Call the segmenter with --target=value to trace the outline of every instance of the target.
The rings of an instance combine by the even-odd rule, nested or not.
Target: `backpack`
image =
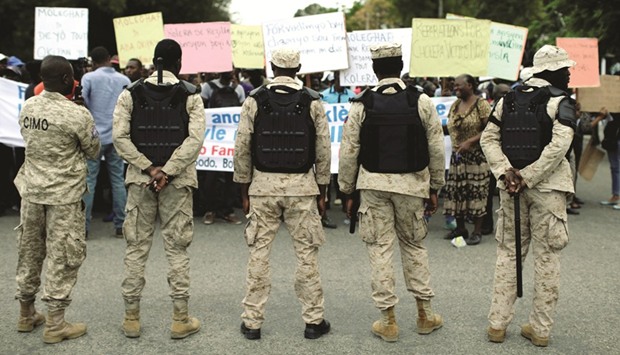
[[[208,85],[211,87],[212,91],[211,95],[209,99],[208,107],[211,108],[241,106],[239,99],[239,97],[236,92],[237,84],[220,87],[216,84],[212,82],[208,82]]]

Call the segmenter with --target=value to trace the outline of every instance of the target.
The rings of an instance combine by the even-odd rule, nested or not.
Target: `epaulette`
[[[548,86],[549,93],[550,93],[552,97],[567,96],[567,93],[564,91],[553,86]]]
[[[135,81],[126,86],[126,89],[130,91],[131,91],[137,87],[138,86],[142,84],[143,84],[144,80],[143,78],[140,79]]]
[[[313,100],[317,100],[322,98],[321,94],[314,90],[306,87],[304,87],[303,90],[304,90],[309,94],[312,99]]]
[[[189,82],[184,80],[180,80],[180,83],[181,85],[189,95],[198,94],[201,92],[201,89],[195,85]]]

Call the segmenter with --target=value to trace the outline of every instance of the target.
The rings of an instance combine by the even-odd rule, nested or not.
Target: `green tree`
[[[113,18],[152,12],[162,12],[164,23],[182,23],[220,21],[225,21],[229,20],[228,6],[231,0],[135,0],[131,1],[125,0],[47,0],[44,4],[39,0],[16,0],[4,3],[0,10],[0,33],[2,33],[2,40],[0,46],[0,52],[10,55],[15,55],[25,60],[33,58],[34,36],[34,10],[35,6],[58,7],[80,7],[89,9],[89,49],[103,45],[112,53],[116,53],[116,43],[114,35]]]
[[[347,24],[347,30],[351,31],[358,30],[372,29],[391,28],[396,28],[401,27],[401,20],[399,14],[399,10],[395,5],[393,0],[368,0],[364,2],[356,2],[352,8],[347,14],[346,18]]]
[[[306,8],[297,10],[297,11],[294,16],[295,17],[300,17],[304,16],[321,14],[328,13],[336,12],[340,9],[334,8],[330,8],[324,7],[318,4],[314,3],[307,6]]]

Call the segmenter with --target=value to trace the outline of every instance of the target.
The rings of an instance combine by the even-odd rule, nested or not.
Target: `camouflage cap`
[[[298,50],[290,48],[281,48],[275,49],[272,53],[271,62],[276,66],[282,68],[297,68],[300,64],[300,53]]]
[[[531,70],[532,75],[548,70],[553,71],[574,66],[577,63],[570,59],[569,58],[568,53],[563,49],[559,47],[551,45],[545,45],[535,53],[533,60],[533,66]]]
[[[402,53],[401,44],[395,43],[384,43],[380,44],[374,45],[370,47],[371,59],[377,59],[395,57],[402,57]]]

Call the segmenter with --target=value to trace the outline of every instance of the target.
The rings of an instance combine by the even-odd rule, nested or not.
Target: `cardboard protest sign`
[[[599,112],[602,107],[606,107],[609,112],[620,113],[620,76],[610,75],[602,75],[600,78],[600,86],[596,88],[579,88],[577,91],[577,100],[581,105],[581,111],[586,112]]]
[[[164,32],[166,37],[175,40],[181,45],[183,52],[182,61],[181,74],[189,74],[201,72],[209,72],[216,73],[230,71],[232,70],[231,35],[229,22],[213,22],[207,23],[169,24],[164,25]]]
[[[404,65],[401,74],[407,73],[409,69],[407,64],[410,62],[411,50],[411,28],[404,28],[402,29],[389,29],[379,30],[357,31],[347,33],[348,51],[349,68],[340,72],[340,85],[345,86],[363,86],[368,85],[372,86],[376,85],[378,81],[372,67],[372,61],[369,47],[375,44],[388,42],[399,43],[402,45],[403,60]]]
[[[491,22],[487,20],[462,20],[458,21],[442,19],[423,19],[413,18],[412,23],[413,32],[412,37],[410,72],[410,76],[455,76],[466,73],[475,76],[481,76],[487,74],[489,57],[490,28]]]
[[[164,38],[163,22],[161,12],[156,12],[139,15],[113,19],[120,67],[125,67],[130,58],[137,58],[146,66],[152,63],[153,59],[154,48],[159,41]]]
[[[569,54],[569,58],[575,61],[576,65],[570,69],[571,76],[569,86],[574,88],[587,87],[597,87],[600,85],[599,74],[598,38],[556,38],[556,45],[566,50]]]
[[[236,68],[253,69],[261,69],[265,66],[264,49],[262,30],[261,26],[250,26],[231,24],[231,35],[232,57],[233,63]]]
[[[493,77],[516,81],[518,78],[528,33],[528,28],[514,26],[495,22],[492,22],[490,28],[489,63],[487,75]]]
[[[299,17],[288,20],[263,23],[263,37],[265,48],[265,55],[267,63],[271,60],[271,54],[273,50],[284,46],[300,50],[300,59],[302,66],[299,74],[344,69],[348,67],[346,33],[344,15],[340,12]],[[269,64],[267,64],[267,74],[272,77],[273,75]]]
[[[34,43],[34,59],[40,60],[49,55],[59,55],[71,60],[88,56],[88,9],[82,8],[42,7],[35,7],[35,14]]]

